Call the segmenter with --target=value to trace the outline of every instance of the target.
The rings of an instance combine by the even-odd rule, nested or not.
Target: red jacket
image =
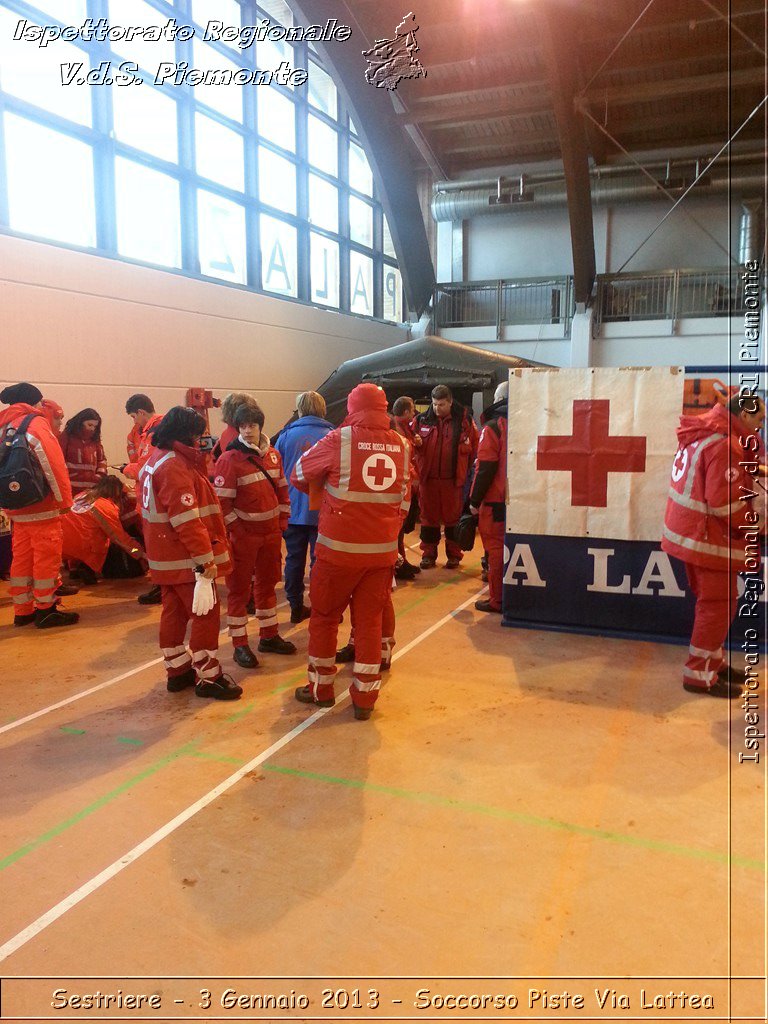
[[[128,465],[136,462],[142,430],[135,422],[126,438],[126,446],[128,461]]]
[[[245,446],[230,448],[216,461],[214,486],[221,503],[225,524],[229,527],[239,520],[251,533],[280,535],[287,526],[290,513],[290,498],[280,455],[269,443],[269,439],[263,434],[259,451],[245,450]]]
[[[153,448],[151,434],[163,418],[161,414],[154,414],[147,422],[144,427],[135,438],[136,456],[124,469],[124,476],[137,481],[141,469],[146,462]],[[130,450],[130,439],[135,434],[133,430],[129,436],[129,452]]]
[[[63,544],[63,558],[82,561],[95,572],[100,572],[107,556],[110,540],[129,551],[138,547],[137,542],[127,534],[121,526],[119,510],[116,504],[108,498],[98,498],[94,501],[88,502],[84,493],[76,496],[71,510],[62,516]]]
[[[404,438],[390,427],[388,413],[369,410],[349,415],[341,427],[328,433],[297,460],[291,479],[292,485],[307,493],[313,484],[323,486],[316,547],[317,557],[339,565],[376,567],[393,565],[397,558],[402,508],[407,509],[410,499],[410,461],[408,445]]]
[[[27,441],[40,463],[51,490],[41,501],[20,510],[7,510],[7,514],[14,522],[33,522],[59,518],[62,509],[68,509],[72,503],[72,492],[62,450],[47,418],[41,411],[25,403],[16,403],[0,412],[0,435],[9,427],[16,428],[27,415],[35,414],[27,429]]]
[[[87,490],[107,474],[107,464],[103,445],[99,442],[88,440],[71,435],[64,431],[58,439],[63,452],[73,491],[76,495],[79,491]]]
[[[231,572],[225,525],[220,506],[213,489],[205,474],[205,459],[202,452],[176,442],[172,451],[153,448],[141,470],[137,487],[140,498],[145,548],[152,578],[155,583],[170,585],[195,581],[195,566],[216,563],[219,578]]]
[[[413,429],[422,439],[421,447],[414,447],[414,457],[419,478],[422,484],[432,479],[453,479],[455,486],[460,487],[464,485],[469,468],[476,455],[478,443],[478,433],[469,411],[454,401],[449,416],[439,419],[431,408],[426,412],[418,415],[413,422]]]
[[[503,521],[507,487],[507,421],[506,410],[507,402],[505,398],[498,406],[492,406],[480,435],[472,485],[470,493],[470,503],[473,508],[479,508],[481,504],[503,507],[494,510],[498,515],[495,521]]]
[[[705,414],[698,416],[682,416],[677,434],[680,444],[674,460],[663,530],[662,549],[685,562],[712,569],[735,572],[744,571],[746,558],[755,558],[759,565],[761,541],[759,531],[764,521],[764,491],[747,468],[763,460],[763,445],[759,435],[744,433],[742,421],[730,414],[725,406],[718,404]]]

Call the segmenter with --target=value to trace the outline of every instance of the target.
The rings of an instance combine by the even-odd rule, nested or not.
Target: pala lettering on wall
[[[508,491],[503,611],[504,624],[671,640],[689,640],[693,609],[683,565],[659,549],[671,469],[677,448],[676,431],[683,406],[684,370],[679,367],[662,368],[529,368],[510,371],[508,435]],[[737,619],[733,638],[746,627]]]

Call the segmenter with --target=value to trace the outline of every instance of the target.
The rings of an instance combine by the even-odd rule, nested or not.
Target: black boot
[[[336,652],[335,661],[338,664],[354,662],[355,658],[355,649],[353,644],[349,643]]]
[[[372,712],[373,708],[364,708],[357,705],[353,705],[354,714],[355,720],[366,720],[370,719]]]
[[[262,653],[273,653],[283,655],[291,655],[296,653],[297,648],[293,643],[282,638],[278,635],[267,639],[261,639],[258,646],[258,651]]]
[[[299,606],[292,606],[291,609],[290,619],[291,623],[299,623],[309,618],[311,614],[311,609],[306,606],[303,605]]]
[[[328,700],[315,700],[312,696],[309,684],[295,689],[295,699],[302,703],[309,704],[313,704],[319,707],[333,707],[335,704],[335,697]]]
[[[196,679],[195,669],[191,667],[181,674],[176,676],[168,676],[167,681],[167,691],[173,693],[182,691],[184,689],[195,685]]]
[[[220,676],[213,680],[200,680],[195,687],[195,692],[198,697],[227,701],[239,699],[242,694],[242,688],[229,677],[222,673]]]
[[[248,669],[252,669],[258,667],[259,663],[257,658],[248,644],[235,646],[233,653],[233,660],[241,667]]]
[[[55,591],[54,596],[59,598],[73,596],[79,593],[79,588],[73,585],[64,584],[62,583]]]
[[[45,609],[37,609],[35,613],[35,624],[38,629],[42,629],[68,626],[76,624],[79,620],[79,613],[74,613],[61,611],[56,603],[49,608]]]
[[[160,585],[155,585],[148,591],[138,596],[137,600],[140,605],[156,605],[162,603],[162,594]]]
[[[14,627],[22,627],[34,623],[36,619],[36,614],[34,612],[24,615],[14,615]]]

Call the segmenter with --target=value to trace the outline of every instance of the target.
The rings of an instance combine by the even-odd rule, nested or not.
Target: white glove
[[[194,589],[192,609],[193,614],[203,616],[212,610],[216,602],[216,595],[213,581],[204,578],[204,577],[198,573]]]

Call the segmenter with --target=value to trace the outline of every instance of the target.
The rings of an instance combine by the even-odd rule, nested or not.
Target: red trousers
[[[420,525],[420,547],[425,557],[436,558],[440,539],[440,526],[444,525],[446,556],[450,558],[462,559],[463,552],[455,540],[454,529],[460,517],[463,504],[463,488],[455,485],[453,479],[429,479],[419,483]]]
[[[683,671],[683,681],[690,685],[706,688],[711,687],[716,680],[718,672],[724,665],[723,644],[726,638],[737,607],[737,573],[704,568],[685,562],[689,583],[696,598],[695,617],[688,658]]]
[[[395,637],[395,614],[391,594],[391,583],[389,595],[383,610],[382,617],[381,660],[381,667],[386,670],[391,666],[392,652],[396,642]],[[355,624],[354,617],[352,613],[351,620],[350,638],[348,642],[351,646],[355,646]]]
[[[192,610],[194,583],[182,583],[173,585],[161,585],[162,607],[159,630],[159,642],[164,658],[168,678],[182,675],[193,665],[199,680],[218,678],[222,673],[217,657],[220,622],[220,605],[218,597],[213,608],[204,616],[193,615]],[[186,629],[191,619],[189,652],[185,645]]]
[[[235,647],[248,645],[247,625],[248,621],[247,605],[251,592],[251,582],[253,579],[253,593],[256,609],[255,614],[260,630],[260,638],[267,639],[278,635],[275,588],[281,577],[281,534],[261,534],[235,523],[230,532],[230,542],[233,570],[226,580],[228,589],[227,622],[229,634]]]
[[[382,621],[384,610],[391,593],[393,566],[375,567],[351,567],[336,565],[318,557],[312,569],[310,580],[311,619],[309,623],[308,680],[312,696],[318,700],[330,700],[334,695],[334,680],[337,670],[335,660],[339,622],[346,607],[350,605],[355,631],[355,661],[353,665],[353,680],[350,690],[353,703],[359,707],[370,708],[375,704],[381,683],[382,637]]]
[[[12,531],[12,560],[10,572],[10,591],[16,616],[33,614],[35,608],[46,610],[56,603],[55,592],[57,587],[62,559],[62,528],[60,518],[28,522],[14,521]]]
[[[502,606],[503,580],[503,567],[505,522],[493,522],[493,512],[491,508],[483,505],[480,509],[479,516],[479,528],[481,540],[488,557],[488,573],[489,595],[491,606],[495,609],[501,610]]]

